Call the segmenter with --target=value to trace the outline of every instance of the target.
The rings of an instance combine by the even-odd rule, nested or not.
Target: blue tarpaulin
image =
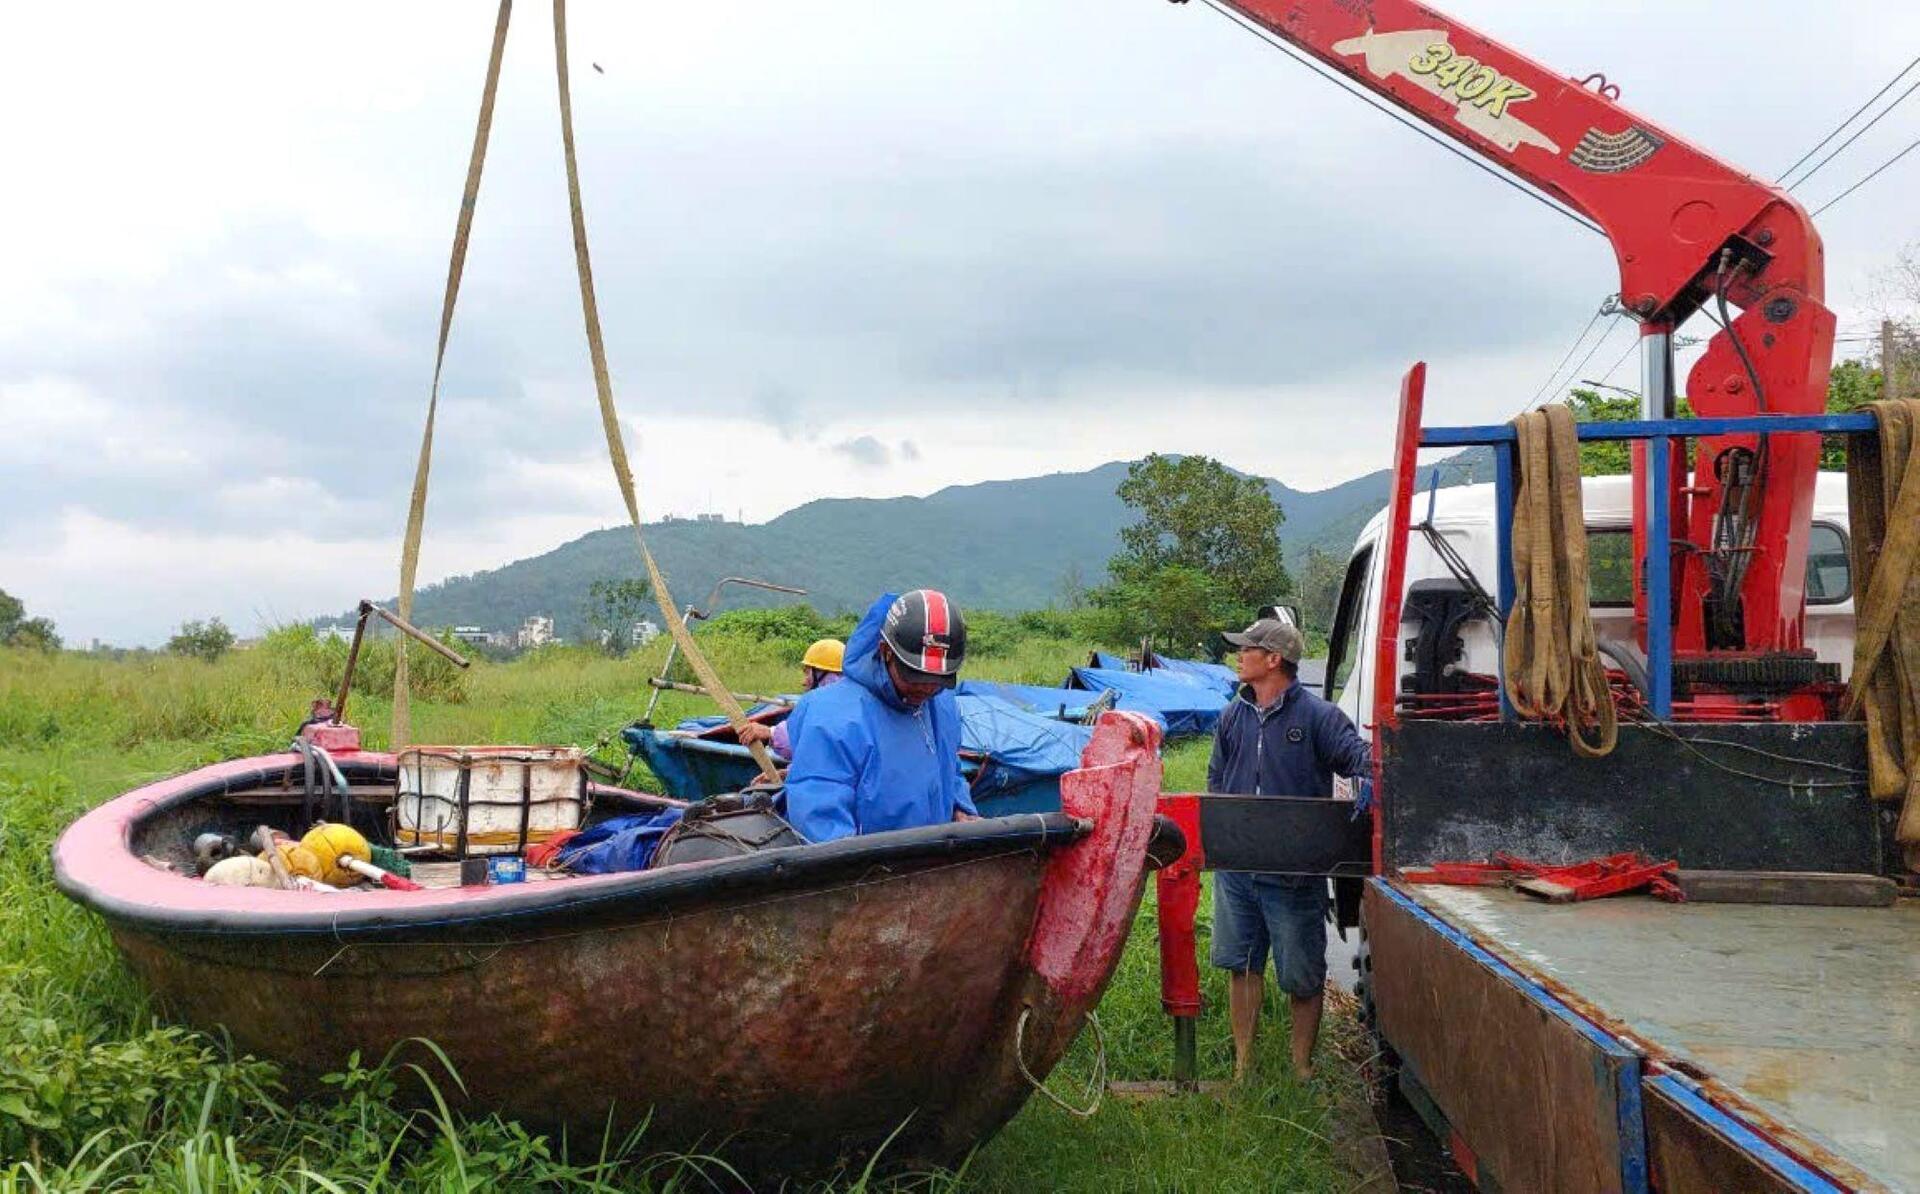
[[[956,690],[958,696],[982,696],[994,698],[1043,717],[1075,722],[1082,721],[1098,695],[1063,686],[1049,687],[980,680],[963,680]]]
[[[1231,696],[1194,679],[1101,668],[1075,668],[1067,682],[1073,687],[1096,693],[1111,689],[1119,693],[1118,708],[1149,713],[1162,722],[1169,737],[1211,733]]]
[[[962,718],[961,771],[969,780],[975,801],[986,815],[1058,810],[1058,775],[1079,765],[1080,754],[1092,734],[1090,728],[1057,719],[1055,712],[1063,705],[1081,715],[1097,695],[1070,689],[1032,688],[1052,703],[1045,712],[1027,709],[997,693],[982,693],[967,681],[956,694]],[[759,774],[748,750],[734,741],[683,736],[634,725],[623,732],[624,741],[645,760],[669,796],[694,801],[716,793],[738,791]],[[711,718],[682,721],[680,731],[710,729]]]
[[[1023,811],[1051,811],[1059,808],[1059,776],[1078,767],[1093,729],[1032,712],[995,697],[962,692],[955,695],[962,719],[962,750],[984,756],[970,789],[982,812],[997,815]]]
[[[1114,670],[1134,670],[1132,662],[1124,657],[1096,650],[1091,652],[1089,666],[1096,668]]]
[[[1162,674],[1168,678],[1191,679],[1216,689],[1229,698],[1236,690],[1239,683],[1235,669],[1216,663],[1172,658],[1155,654],[1153,658],[1153,668],[1151,674]]]
[[[567,842],[556,857],[558,868],[581,874],[603,874],[645,870],[666,831],[681,820],[682,810],[675,808],[652,814],[636,814],[613,818],[590,827]]]

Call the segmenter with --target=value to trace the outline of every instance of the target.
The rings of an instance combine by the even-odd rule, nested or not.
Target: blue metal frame
[[[1604,1053],[1620,1062],[1615,1089],[1617,1134],[1619,1139],[1622,1190],[1629,1194],[1643,1194],[1648,1188],[1648,1164],[1641,1092],[1642,1060],[1640,1054],[1579,1014],[1537,982],[1518,971],[1380,877],[1369,880],[1380,893],[1554,1017],[1568,1025]]]
[[[1645,569],[1647,592],[1647,641],[1649,704],[1655,717],[1666,721],[1672,717],[1672,643],[1673,635],[1671,571],[1673,538],[1671,530],[1671,491],[1668,483],[1672,438],[1658,433],[1647,440],[1646,465],[1648,504]]]
[[[1688,1083],[1672,1073],[1661,1073],[1647,1078],[1649,1085],[1671,1098],[1710,1130],[1726,1139],[1742,1152],[1758,1162],[1795,1189],[1813,1194],[1838,1194],[1843,1188],[1788,1154],[1749,1127],[1746,1123],[1709,1102]]]
[[[1695,417],[1660,420],[1636,420],[1582,423],[1577,426],[1577,435],[1581,441],[1648,439],[1656,436],[1693,437],[1744,434],[1811,432],[1834,434],[1872,432],[1877,425],[1871,412],[1832,415],[1772,415],[1733,417]],[[1511,424],[1450,427],[1423,427],[1421,447],[1458,447],[1515,442],[1516,436]]]
[[[1655,716],[1665,721],[1672,717],[1672,519],[1668,476],[1674,439],[1740,434],[1791,433],[1861,434],[1874,431],[1878,424],[1871,413],[1714,417],[1581,423],[1575,431],[1581,441],[1645,440],[1647,444],[1647,476],[1663,480],[1650,486],[1645,569],[1648,592],[1647,654],[1650,684],[1649,703]],[[1511,561],[1510,530],[1514,508],[1516,431],[1510,424],[1422,428],[1420,444],[1422,448],[1491,445],[1496,459],[1496,546],[1499,564],[1497,598],[1503,622],[1511,610],[1516,588]],[[1500,708],[1503,719],[1514,718],[1503,675],[1500,684]]]

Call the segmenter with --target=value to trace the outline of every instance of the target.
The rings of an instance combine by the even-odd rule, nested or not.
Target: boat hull
[[[241,1049],[285,1063],[303,1085],[343,1065],[351,1050],[375,1061],[414,1038],[430,1038],[453,1059],[471,1104],[589,1139],[650,1120],[648,1139],[679,1149],[711,1149],[759,1168],[822,1167],[884,1139],[912,1113],[904,1151],[942,1161],[995,1128],[1025,1095],[1024,1082],[992,1059],[1009,1048],[1024,1001],[1036,999],[1029,1040],[1057,1038],[1063,1006],[1020,962],[1046,860],[1026,851],[788,893],[764,902],[713,905],[574,931],[557,926],[522,939],[341,944],[328,939],[205,938],[118,929],[113,934],[125,957],[169,1012],[191,1025],[225,1026]],[[1035,1053],[1028,1065],[1043,1073],[1056,1057]]]
[[[426,1063],[448,1102],[501,1113],[587,1141],[645,1124],[647,1149],[717,1153],[750,1178],[825,1171],[884,1146],[889,1162],[951,1164],[1014,1115],[1032,1089],[1024,1071],[1044,1077],[1069,1046],[1117,965],[1151,859],[1179,854],[1151,813],[1159,781],[1156,726],[1116,713],[1061,785],[1064,811],[920,829],[639,873],[440,894],[425,908],[397,893],[327,896],[252,891],[271,908],[248,916],[217,903],[247,897],[160,873],[142,881],[174,903],[147,905],[84,865],[79,855],[109,827],[78,823],[56,849],[56,870],[67,892],[106,913],[117,946],[167,1014],[284,1065],[295,1086],[308,1086],[358,1053],[364,1065],[392,1055],[427,1063],[429,1039],[454,1063],[458,1082]]]

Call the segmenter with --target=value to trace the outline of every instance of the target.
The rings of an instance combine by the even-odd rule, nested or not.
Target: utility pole
[[[1898,359],[1895,325],[1891,319],[1883,319],[1881,331],[1882,364],[1883,382],[1883,399],[1893,401],[1899,394],[1899,388],[1896,382]]]

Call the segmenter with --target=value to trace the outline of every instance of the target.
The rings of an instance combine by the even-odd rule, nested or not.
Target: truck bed
[[[1504,890],[1438,886],[1401,886],[1419,905],[1625,1042],[1688,1077],[1742,1120],[1811,1161],[1829,1155],[1874,1181],[1898,1188],[1920,1187],[1920,952],[1920,903],[1906,899],[1889,910],[1660,903],[1640,896],[1555,906]]]

